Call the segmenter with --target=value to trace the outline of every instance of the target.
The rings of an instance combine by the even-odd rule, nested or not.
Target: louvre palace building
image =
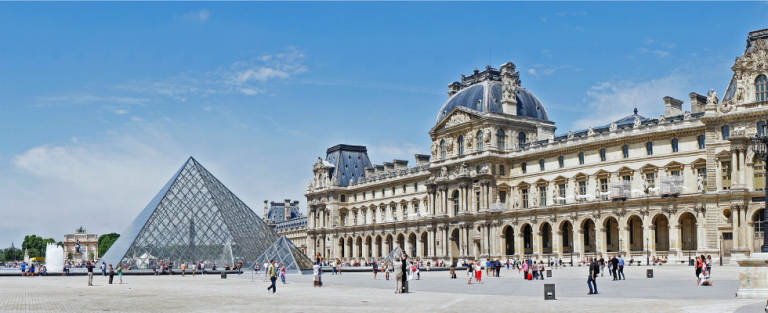
[[[665,114],[656,117],[642,116],[636,109],[623,118],[580,130],[556,132],[555,121],[550,121],[545,107],[533,93],[522,86],[514,63],[504,63],[497,70],[489,66],[448,85],[448,101],[439,109],[434,127],[428,132],[432,140],[430,155],[416,155],[413,164],[401,159],[372,165],[364,146],[338,145],[330,148],[313,166],[314,179],[308,183],[306,196],[308,204],[307,252],[311,257],[319,253],[327,259],[362,260],[385,257],[397,245],[418,259],[429,261],[518,257],[575,259],[620,254],[626,258],[667,257],[669,261],[688,261],[689,255],[710,254],[716,261],[720,252],[737,258],[761,249],[766,165],[755,157],[750,137],[762,134],[768,112],[768,29],[749,32],[745,52],[732,64],[733,77],[719,97],[715,90],[668,96],[657,100]]]

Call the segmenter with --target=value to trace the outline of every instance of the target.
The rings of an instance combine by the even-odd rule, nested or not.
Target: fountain
[[[63,248],[57,245],[52,243],[48,243],[46,247],[46,253],[45,264],[48,272],[63,272],[64,256],[64,252]]]

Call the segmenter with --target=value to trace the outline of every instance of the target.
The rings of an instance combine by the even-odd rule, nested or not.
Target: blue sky
[[[81,225],[96,233],[121,232],[190,155],[196,158],[261,216],[263,200],[299,199],[305,212],[304,193],[313,162],[330,146],[341,143],[366,145],[375,164],[398,158],[413,161],[413,153],[429,153],[429,131],[442,104],[447,100],[447,85],[475,69],[511,61],[518,66],[523,86],[540,97],[559,133],[606,124],[638,108],[641,115],[653,117],[663,113],[663,96],[679,98],[689,110],[688,92],[714,89],[722,94],[730,78],[732,61],[743,52],[748,31],[768,27],[768,5],[762,2],[603,3],[562,2],[482,3],[372,3],[205,3],[1,3],[0,8],[0,142],[0,246],[20,241],[26,233],[57,238]]]

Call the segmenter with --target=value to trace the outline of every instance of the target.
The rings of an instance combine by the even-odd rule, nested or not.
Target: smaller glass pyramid
[[[277,267],[284,263],[286,267],[286,273],[291,272],[301,274],[301,270],[312,270],[313,263],[306,255],[296,248],[294,244],[284,236],[282,236],[260,256],[257,258],[255,263],[250,266],[254,268],[256,264],[263,264],[272,260],[276,260]]]
[[[384,260],[384,264],[386,264],[387,261],[391,265],[394,260],[395,256],[402,257],[402,252],[403,250],[398,246],[400,245],[396,245],[395,247],[388,255]]]

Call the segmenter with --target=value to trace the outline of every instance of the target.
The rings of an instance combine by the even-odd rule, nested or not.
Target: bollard
[[[653,278],[653,269],[647,269],[647,278]]]
[[[221,273],[221,279],[226,279],[227,277],[226,271],[223,270]]]
[[[544,299],[547,300],[556,300],[555,293],[555,284],[545,284],[544,287]]]
[[[550,278],[551,276],[552,278],[552,270],[546,270],[546,277]]]

